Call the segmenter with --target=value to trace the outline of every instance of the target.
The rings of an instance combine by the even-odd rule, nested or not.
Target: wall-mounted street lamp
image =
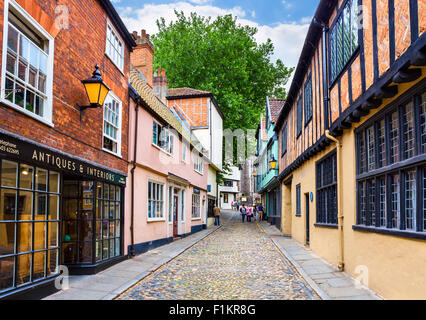
[[[81,112],[88,108],[95,108],[102,107],[104,103],[106,97],[109,93],[110,89],[103,81],[101,77],[101,73],[97,64],[95,70],[92,75],[92,77],[81,81],[85,88],[89,101],[90,105],[82,106],[84,105],[77,104]]]
[[[277,170],[277,161],[273,155],[272,158],[269,163],[272,170]]]

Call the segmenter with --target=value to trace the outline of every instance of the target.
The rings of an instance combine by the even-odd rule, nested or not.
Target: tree
[[[237,24],[237,18],[231,15],[219,16],[216,20],[212,21],[211,17],[206,18],[193,13],[187,18],[183,12],[174,11],[178,20],[167,25],[164,17],[157,21],[159,32],[151,38],[155,49],[154,66],[166,69],[170,88],[189,87],[212,92],[225,116],[224,128],[234,130],[238,128],[245,129],[256,129],[261,113],[264,112],[266,96],[285,98],[286,93],[284,87],[294,68],[287,68],[280,59],[274,64],[270,60],[275,48],[269,38],[266,43],[257,44],[254,37],[258,29]]]

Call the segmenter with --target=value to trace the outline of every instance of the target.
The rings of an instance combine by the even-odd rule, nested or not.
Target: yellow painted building
[[[349,0],[345,1],[321,1],[309,30],[307,37],[287,100],[274,130],[279,134],[280,159],[279,163],[282,198],[282,231],[337,267],[353,276],[387,299],[426,299],[426,101],[425,58],[426,46],[425,23],[426,7],[422,1]]]

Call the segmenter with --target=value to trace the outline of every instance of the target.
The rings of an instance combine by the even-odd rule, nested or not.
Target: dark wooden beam
[[[367,99],[362,106],[362,109],[366,110],[371,109],[369,110],[377,108],[382,105],[382,99],[378,99],[370,98],[371,99]]]
[[[414,52],[410,60],[411,64],[415,66],[426,66],[426,50],[419,50],[415,52]]]
[[[416,69],[411,69],[401,70],[398,72],[396,74],[393,78],[393,82],[398,83],[405,83],[414,81],[421,77],[421,69],[415,68]]]
[[[397,95],[398,93],[398,86],[394,85],[390,86],[386,86],[379,89],[374,93],[375,98],[381,99],[384,98],[391,98]]]

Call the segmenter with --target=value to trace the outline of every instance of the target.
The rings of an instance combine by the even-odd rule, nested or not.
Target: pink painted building
[[[129,126],[129,149],[128,184],[125,194],[125,236],[124,243],[125,253],[134,254],[145,252],[160,245],[170,242],[175,238],[185,236],[198,231],[206,227],[207,191],[208,160],[205,156],[206,151],[192,133],[189,126],[176,110],[170,109],[161,100],[161,94],[154,95],[152,79],[152,62],[153,48],[149,41],[149,35],[143,32],[141,37],[134,33],[137,42],[137,46],[132,54],[132,62],[135,67],[131,68],[130,77],[131,90],[130,95]],[[158,77],[154,77],[154,85],[159,81]]]

